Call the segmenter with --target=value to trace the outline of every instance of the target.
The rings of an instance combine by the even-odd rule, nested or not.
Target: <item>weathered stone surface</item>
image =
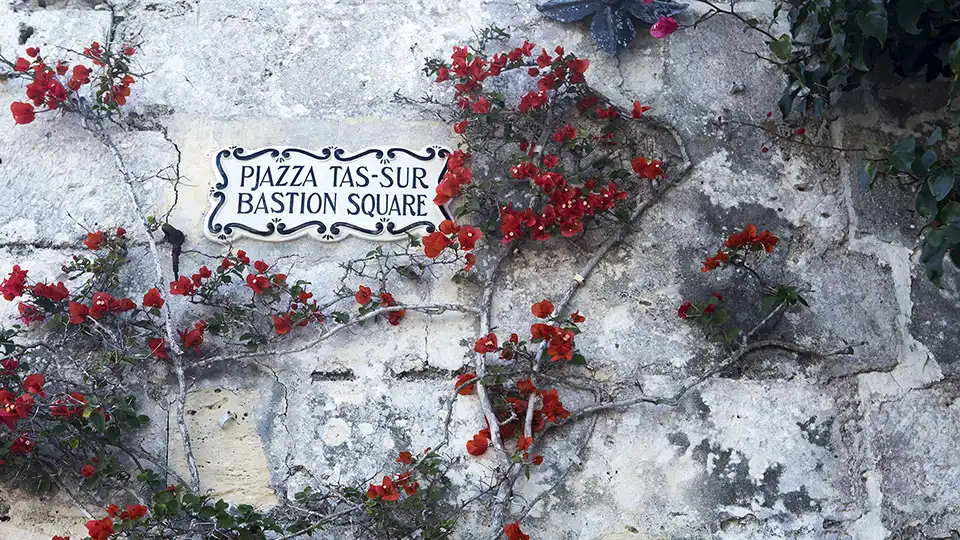
[[[787,315],[770,337],[798,340],[804,346],[825,349],[856,345],[854,354],[818,360],[792,354],[761,352],[685,396],[678,408],[644,405],[600,416],[580,468],[532,511],[529,529],[538,538],[624,539],[629,538],[815,539],[946,538],[960,527],[957,509],[956,387],[938,380],[957,373],[957,288],[954,268],[938,290],[917,273],[914,251],[920,226],[907,193],[886,184],[864,192],[858,187],[857,156],[774,144],[766,134],[724,122],[733,119],[762,123],[780,95],[781,76],[748,53],[764,45],[733,22],[719,17],[661,41],[642,34],[618,59],[597,54],[585,25],[555,23],[540,17],[532,0],[475,2],[324,0],[246,4],[216,0],[166,0],[120,4],[118,11],[145,42],[136,62],[149,75],[134,86],[128,133],[110,125],[144,214],[168,217],[188,235],[180,267],[193,269],[225,251],[201,235],[214,153],[227,146],[297,145],[302,147],[455,144],[447,127],[417,109],[390,101],[395,90],[414,96],[433,87],[418,69],[423,56],[444,54],[486,23],[505,27],[512,35],[591,57],[589,80],[625,106],[639,98],[686,140],[695,167],[605,260],[571,304],[587,316],[579,342],[591,366],[579,372],[587,382],[608,384],[622,398],[639,391],[666,396],[725,356],[727,351],[675,316],[678,303],[722,291],[743,329],[757,324],[759,295],[746,275],[700,274],[701,258],[748,221],[781,234],[782,244],[763,270],[804,289],[810,308]],[[477,321],[465,315],[410,315],[399,328],[377,325],[342,334],[309,351],[188,372],[188,420],[204,487],[229,500],[267,507],[312,483],[355,485],[384,471],[400,451],[436,446],[455,374],[466,368]],[[87,228],[126,226],[135,245],[123,288],[132,294],[158,284],[144,232],[112,153],[74,119],[43,116],[35,124],[0,129],[0,273],[19,262],[38,278],[54,279]],[[502,276],[492,315],[498,332],[522,332],[530,325],[529,303],[562,295],[589,254],[584,245],[553,242],[524,249]],[[29,45],[77,48],[103,36],[111,15],[93,1],[4,2],[0,7],[0,52],[12,56],[26,27],[33,30]],[[904,114],[902,88],[878,101],[870,88],[841,102],[852,115],[808,129],[817,143],[858,148],[888,124],[900,127],[882,135],[893,139],[930,122],[929,114]],[[370,243],[355,239],[323,245],[305,239],[276,245],[244,240],[235,245],[331,292],[341,284],[338,263],[370,251]],[[154,420],[144,446],[182,469],[182,446],[170,404],[177,392],[167,366],[159,363],[143,373],[144,401]],[[456,496],[463,501],[476,494],[493,457],[467,457],[462,442],[483,426],[475,399],[455,402],[449,450]],[[0,537],[43,538],[75,531],[84,518],[67,500],[37,506],[17,497]],[[528,501],[553,484],[588,431],[582,422],[566,436],[548,439],[544,466],[516,488]],[[396,295],[410,301],[476,301],[477,287],[453,285],[442,280],[397,284]],[[0,116],[24,93],[21,80],[0,81]],[[465,516],[461,536],[471,539],[486,526],[486,514]],[[178,301],[174,310],[184,326],[203,316],[202,310]],[[737,3],[751,15],[769,13],[771,1]],[[590,394],[570,392],[568,407],[589,404]],[[166,279],[171,279],[168,245],[160,245]],[[12,318],[16,307],[4,302],[0,314]],[[175,165],[184,179],[174,192]],[[238,417],[219,426],[227,409]]]

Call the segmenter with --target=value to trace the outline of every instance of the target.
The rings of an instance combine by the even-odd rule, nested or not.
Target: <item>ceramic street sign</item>
[[[216,241],[227,242],[241,236],[271,241],[281,241],[308,235],[323,241],[336,241],[350,235],[380,241],[390,241],[406,238],[408,234],[423,235],[434,231],[442,220],[449,219],[446,209],[434,203],[435,190],[445,172],[449,150],[440,146],[431,146],[419,151],[392,147],[373,147],[353,153],[331,145],[316,153],[294,147],[271,147],[255,150],[233,147],[220,151],[213,160],[218,182],[210,190],[211,207],[205,226],[206,235]]]

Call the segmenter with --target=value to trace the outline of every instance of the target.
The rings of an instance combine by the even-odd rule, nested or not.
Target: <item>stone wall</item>
[[[201,235],[215,151],[228,146],[292,145],[301,147],[456,144],[448,127],[390,99],[396,89],[415,96],[432,86],[419,70],[423,56],[444,54],[486,23],[503,26],[515,37],[551,46],[560,44],[592,59],[588,80],[625,106],[639,98],[684,138],[695,167],[606,259],[572,303],[588,317],[582,344],[593,365],[585,377],[665,396],[723,352],[675,315],[680,300],[722,288],[733,302],[757,300],[743,283],[699,271],[699,261],[734,229],[750,221],[780,234],[783,243],[772,265],[785,280],[808,286],[810,309],[789,313],[774,335],[822,349],[856,344],[855,354],[820,360],[784,353],[757,353],[734,374],[716,378],[686,396],[678,408],[644,405],[601,416],[580,467],[570,479],[538,505],[525,529],[536,538],[624,539],[629,538],[950,538],[960,528],[957,385],[957,271],[950,269],[940,290],[926,281],[914,261],[919,227],[910,194],[885,185],[865,193],[857,186],[856,161],[837,153],[774,145],[768,154],[758,151],[766,141],[754,130],[716,127],[717,116],[759,120],[776,106],[782,78],[751,54],[764,44],[721,16],[660,41],[643,34],[615,59],[596,51],[584,25],[552,23],[539,15],[532,0],[408,1],[321,0],[233,2],[218,0],[140,0],[120,4],[116,13],[145,40],[137,65],[151,74],[135,85],[127,116],[134,128],[117,139],[146,214],[162,215],[174,204],[174,189],[156,173],[175,163],[185,178],[169,220],[188,235],[181,267],[193,268],[224,249]],[[308,352],[189,372],[188,413],[203,487],[232,501],[270,507],[308,483],[361,481],[391,463],[399,450],[424,448],[435,443],[455,371],[470,363],[462,338],[475,339],[476,321],[462,315],[411,315],[397,328],[382,325],[339,336]],[[152,285],[146,239],[112,154],[70,116],[15,127],[5,118],[0,140],[0,270],[19,262],[39,277],[54,278],[86,228],[126,226],[134,243],[134,265],[124,276],[131,295]],[[28,28],[33,32],[26,45],[78,48],[104,35],[112,15],[94,0],[4,0],[0,5],[0,52],[14,57]],[[494,305],[493,324],[508,330],[529,325],[527,307],[532,301],[561,294],[586,256],[581,249],[556,247],[526,250],[508,267]],[[879,83],[843,100],[844,117],[808,128],[817,142],[841,146],[913,132],[936,117],[920,110],[906,116],[892,89]],[[276,245],[245,240],[236,245],[259,258],[278,260],[322,291],[337,288],[337,262],[368,252],[371,243],[354,238],[332,245],[304,239]],[[3,538],[44,538],[64,532],[64,516],[84,520],[66,500],[56,507],[4,493],[13,506],[0,531]],[[154,420],[145,444],[174,463],[184,460],[175,422],[166,423],[177,389],[165,365],[144,372],[144,387],[166,389],[148,399]],[[546,449],[546,465],[517,491],[531,499],[565,469],[584,428],[576,428],[566,442]],[[397,295],[416,301],[475,301],[479,291],[443,280],[402,286]],[[472,458],[456,443],[449,452],[460,462],[453,479],[466,493],[486,475],[494,457]],[[459,399],[454,408],[453,439],[462,442],[482,427],[477,402]],[[0,111],[24,94],[22,81],[0,82]],[[488,516],[482,512],[461,526],[462,538],[479,536]],[[772,1],[738,2],[739,9],[763,16]],[[200,313],[177,304],[184,321]],[[227,410],[238,418],[220,428]]]

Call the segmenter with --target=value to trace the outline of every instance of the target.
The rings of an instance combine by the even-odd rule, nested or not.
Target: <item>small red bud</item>
[[[773,113],[772,111],[770,112],[768,112],[767,115],[768,118],[772,117]]]
[[[765,146],[764,145],[761,149],[762,154],[763,153],[767,153],[769,149]]]
[[[804,128],[799,128],[794,132],[798,135],[803,135],[806,133],[806,129]]]

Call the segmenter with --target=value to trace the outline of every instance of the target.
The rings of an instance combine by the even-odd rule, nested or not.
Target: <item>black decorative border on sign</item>
[[[214,160],[221,180],[212,188],[211,195],[217,202],[207,221],[208,231],[222,239],[226,239],[238,229],[259,237],[282,236],[290,236],[310,227],[317,227],[316,233],[330,240],[340,236],[343,229],[353,230],[370,236],[397,235],[406,233],[422,226],[427,234],[436,231],[436,225],[429,221],[419,221],[398,229],[394,223],[387,218],[381,218],[375,229],[368,229],[346,222],[336,222],[328,226],[322,221],[312,220],[288,229],[280,218],[276,218],[262,230],[255,229],[244,224],[233,222],[225,224],[215,223],[216,216],[227,200],[227,195],[221,191],[227,187],[229,181],[221,162],[224,158],[232,158],[242,161],[250,161],[266,154],[280,162],[290,159],[292,154],[300,154],[316,160],[323,161],[331,158],[344,163],[356,160],[372,154],[382,162],[395,159],[400,152],[421,161],[431,161],[437,158],[447,158],[451,152],[443,147],[426,147],[423,156],[406,148],[393,147],[386,150],[379,148],[371,148],[353,155],[346,155],[346,150],[333,146],[322,149],[319,155],[303,149],[289,148],[283,150],[267,147],[248,155],[243,147],[232,147],[219,152]],[[444,205],[438,205],[444,219],[452,219]],[[438,183],[446,173],[447,167],[446,162],[438,179]]]

